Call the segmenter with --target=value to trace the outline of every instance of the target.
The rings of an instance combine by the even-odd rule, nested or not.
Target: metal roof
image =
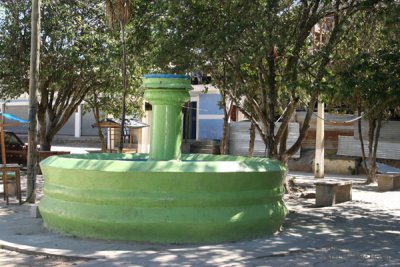
[[[107,118],[100,121],[100,127],[103,128],[118,128],[121,124],[121,119],[115,118]],[[140,121],[136,119],[125,119],[125,127],[128,128],[140,128],[149,127],[149,125]],[[98,127],[98,125],[97,124],[93,124],[92,127]]]

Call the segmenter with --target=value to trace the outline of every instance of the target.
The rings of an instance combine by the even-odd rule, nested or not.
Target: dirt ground
[[[400,266],[400,191],[378,192],[376,185],[364,185],[364,177],[338,177],[353,181],[353,200],[330,207],[315,207],[315,199],[300,198],[301,193],[315,191],[314,181],[308,173],[292,173],[297,190],[293,193],[284,197],[290,211],[282,227],[282,231],[273,235],[257,239],[239,242],[210,245],[187,246],[122,243],[107,243],[102,252],[95,249],[101,242],[76,238],[65,238],[48,233],[39,220],[34,221],[36,225],[29,223],[13,229],[18,240],[28,240],[39,245],[53,238],[61,240],[56,244],[58,249],[70,250],[82,245],[86,251],[92,250],[103,257],[95,259],[53,256],[24,252],[24,250],[12,251],[0,247],[0,266],[8,267],[21,266],[166,266],[319,266]],[[0,206],[0,227],[11,218],[17,219],[25,218],[23,206],[16,205]],[[75,252],[83,252],[78,247]],[[44,182],[39,176],[39,183]],[[39,190],[39,196],[43,192]]]
[[[10,266],[14,266],[45,267],[55,267],[53,266],[62,267],[76,266],[80,264],[87,262],[87,260],[83,260],[67,258],[56,257],[36,255],[31,255],[24,253],[7,250],[3,249],[0,249],[0,266],[6,267]]]

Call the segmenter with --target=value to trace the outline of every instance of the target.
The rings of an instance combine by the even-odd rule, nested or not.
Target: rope
[[[357,117],[350,120],[344,121],[337,121],[323,118],[319,116],[314,111],[312,115],[324,121],[329,122],[335,124],[347,123],[351,123],[358,120],[362,118],[366,115],[370,113],[380,102],[380,99],[375,105],[366,112],[362,112],[360,116]],[[307,103],[306,103],[301,99],[300,100],[308,109],[309,107]]]

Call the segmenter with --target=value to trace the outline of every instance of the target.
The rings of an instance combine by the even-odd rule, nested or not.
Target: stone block
[[[336,204],[352,200],[352,183],[348,182],[334,181],[327,180],[315,183],[316,187],[316,206],[332,206]]]
[[[350,183],[344,183],[346,184],[342,184],[336,187],[336,203],[340,203],[353,200],[352,199],[352,184]]]
[[[382,192],[388,191],[396,189],[400,189],[400,175],[398,174],[379,174],[377,175],[378,185],[378,190]]]
[[[39,207],[37,205],[33,205],[31,206],[30,207],[30,216],[34,218],[42,218],[41,214],[40,213]]]

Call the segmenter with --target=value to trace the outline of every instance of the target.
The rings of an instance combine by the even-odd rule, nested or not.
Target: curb
[[[89,261],[107,259],[104,257],[91,257],[79,255],[65,255],[66,251],[65,250],[49,249],[40,249],[36,247],[29,246],[12,243],[6,241],[0,240],[0,249],[17,252],[20,253],[28,255],[37,256],[45,256],[64,259],[72,261],[77,260],[82,260]]]

